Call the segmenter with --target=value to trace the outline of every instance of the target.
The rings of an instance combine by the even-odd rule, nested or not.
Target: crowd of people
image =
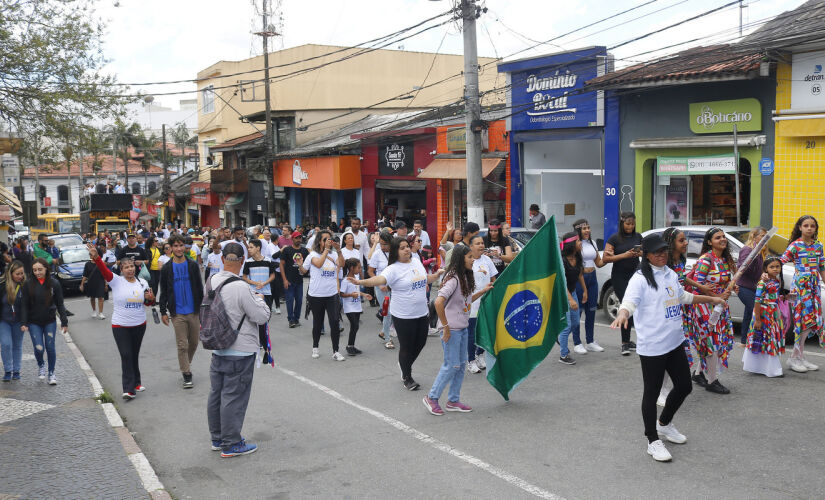
[[[327,227],[176,228],[172,226],[86,236],[90,255],[81,288],[90,301],[91,317],[105,321],[104,302],[112,299],[111,330],[121,358],[123,399],[132,400],[144,389],[138,360],[148,317],[174,330],[183,390],[196,384],[191,365],[198,349],[201,308],[217,294],[228,305],[226,322],[237,336],[232,344],[212,352],[208,417],[213,449],[228,457],[254,452],[257,447],[240,436],[257,354],[270,355],[269,319],[286,309],[286,328],[296,328],[312,314],[311,359],[321,359],[321,338],[328,333],[332,360],[339,363],[362,353],[357,344],[362,323],[371,324],[383,349],[397,350],[402,386],[413,392],[421,387],[412,375],[414,365],[430,336],[440,336],[444,361],[422,403],[431,415],[473,410],[459,398],[465,372],[480,373],[487,368],[483,351],[474,341],[480,299],[518,253],[507,226],[493,219],[482,237],[478,225],[469,221],[460,229],[447,222],[442,239],[434,245],[420,220],[408,227],[402,220],[369,232],[357,217],[340,223],[340,234]],[[595,269],[612,263],[611,280],[621,305],[614,327],[621,329],[621,356],[636,351],[641,361],[644,384],[642,411],[649,452],[655,460],[671,460],[660,436],[678,444],[686,441],[671,422],[694,383],[715,394],[730,393],[718,378],[728,367],[734,341],[733,323],[726,300],[736,292],[747,308],[741,331],[744,370],[772,377],[783,375],[779,356],[785,350],[785,332],[792,326],[796,337],[788,368],[801,373],[819,368],[804,357],[804,341],[808,336],[823,335],[820,289],[823,253],[816,220],[810,216],[799,218],[783,256],[770,256],[763,247],[744,269],[738,269],[765,234],[765,229],[755,228],[735,262],[723,229],[713,227],[706,232],[698,262],[686,273],[687,237],[677,227],[643,238],[637,231],[634,213],[622,213],[618,230],[599,252],[587,220],[579,219],[560,241],[568,304],[567,325],[558,336],[560,364],[574,365],[568,338],[573,337],[572,354],[604,352],[594,335],[599,289]],[[23,332],[30,332],[41,377],[56,385],[54,340],[58,317],[64,332],[69,324],[59,283],[51,277],[47,238],[42,237],[33,253],[24,240],[4,253],[4,293],[0,294],[0,331],[5,382],[19,379]],[[792,284],[783,284],[782,263],[793,263],[796,270]],[[533,205],[530,223],[543,224],[546,218]],[[346,321],[349,327],[345,346],[339,342]],[[372,312],[362,319],[366,307],[371,307],[378,322],[372,323]],[[630,339],[634,322],[638,345]],[[438,402],[449,385],[446,404]],[[665,407],[657,420],[656,404]]]

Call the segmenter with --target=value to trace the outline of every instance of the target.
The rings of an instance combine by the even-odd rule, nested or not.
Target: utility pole
[[[465,84],[466,136],[467,186],[467,222],[475,222],[484,227],[483,194],[483,183],[481,159],[481,128],[479,94],[476,28],[475,20],[479,14],[474,0],[462,0],[460,8],[463,24],[464,64]]]
[[[743,33],[743,0],[739,0],[739,36],[741,37]]]
[[[168,163],[166,139],[166,125],[162,124],[162,150],[163,158],[162,162],[163,166],[162,195],[163,200],[168,201],[169,189],[170,188],[169,181]],[[169,210],[167,209],[164,216],[164,222],[169,222]]]
[[[262,19],[262,31],[255,34],[262,37],[263,42],[264,72],[265,112],[265,138],[264,136],[266,151],[264,164],[268,186],[267,190],[270,194],[267,198],[267,207],[266,212],[267,218],[273,218],[275,214],[275,202],[273,194],[274,186],[273,146],[273,141],[271,117],[270,82],[268,47],[268,38],[278,34],[269,30],[268,21],[268,16],[269,0],[263,0]],[[268,220],[263,221],[268,225]]]

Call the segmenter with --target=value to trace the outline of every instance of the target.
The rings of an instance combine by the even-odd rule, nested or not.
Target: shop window
[[[156,182],[152,181],[148,183],[148,189],[147,194],[153,193],[157,190],[157,186]]]
[[[67,203],[69,200],[69,191],[67,185],[57,185],[57,193],[58,203]]]
[[[265,92],[263,86],[263,82],[252,80],[241,80],[240,82],[241,100],[245,102],[258,101],[265,101]]]
[[[47,195],[47,193],[46,186],[42,184],[40,185],[39,186],[39,197],[42,201]]]

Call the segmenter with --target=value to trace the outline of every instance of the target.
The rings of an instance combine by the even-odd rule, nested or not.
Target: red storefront
[[[426,230],[432,235],[436,234],[436,197],[437,185],[435,179],[421,180],[417,175],[433,161],[433,153],[436,149],[436,127],[427,127],[409,130],[355,135],[351,137],[362,140],[361,157],[363,219],[371,224],[376,222],[379,214],[405,221],[411,228],[413,220],[420,219],[424,221]]]
[[[219,202],[218,195],[210,190],[210,184],[207,182],[194,182],[190,184],[190,202],[200,206],[200,226],[220,227],[219,208]]]

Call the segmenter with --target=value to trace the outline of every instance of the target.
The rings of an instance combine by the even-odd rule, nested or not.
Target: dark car
[[[87,248],[82,245],[74,245],[76,246],[64,247],[61,252],[61,262],[58,266],[55,275],[64,292],[79,290],[80,283],[81,283],[86,262],[91,261],[90,256]]]

